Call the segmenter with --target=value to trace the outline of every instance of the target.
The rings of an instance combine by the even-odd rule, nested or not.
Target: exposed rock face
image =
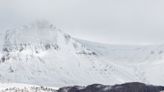
[[[121,84],[119,85],[109,86],[105,85],[97,84],[90,85],[86,87],[78,87],[80,86],[68,87],[61,88],[57,91],[60,92],[162,92],[160,91],[164,90],[164,87],[162,86],[156,86],[143,84],[143,83],[134,82],[132,83]]]

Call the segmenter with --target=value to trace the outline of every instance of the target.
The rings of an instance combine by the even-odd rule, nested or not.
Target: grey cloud
[[[157,44],[164,43],[164,36],[161,34],[164,34],[164,10],[163,12],[164,6],[164,0],[0,0],[0,13],[1,11],[0,19],[5,21],[6,20],[11,21],[12,19],[14,23],[15,20],[25,21],[23,20],[30,20],[38,18],[42,19],[46,19],[56,24],[60,28],[76,37],[88,40],[96,41],[104,43],[131,44],[145,44],[150,43]]]

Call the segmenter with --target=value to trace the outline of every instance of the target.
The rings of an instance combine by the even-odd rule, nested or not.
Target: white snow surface
[[[39,85],[53,86],[57,87],[75,85],[86,85],[96,83],[98,83],[110,85],[119,83],[132,82],[142,82],[150,84],[159,85],[164,85],[164,66],[164,45],[142,46],[115,45],[110,45],[102,44],[86,41],[81,40],[74,38],[58,29],[53,25],[48,23],[42,22],[36,22],[31,24],[22,26],[12,29],[7,30],[4,32],[0,33],[0,82],[6,82],[23,83]]]
[[[47,87],[35,85],[24,84],[16,83],[0,83],[0,92],[57,92],[55,91],[59,89],[58,88],[52,87]]]

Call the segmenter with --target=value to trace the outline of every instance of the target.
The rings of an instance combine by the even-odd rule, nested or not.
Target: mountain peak
[[[58,30],[60,29],[56,29],[56,27],[52,24],[46,21],[36,21],[32,23],[27,25],[20,26],[16,28],[7,30],[4,34],[4,40],[11,43],[12,45],[17,44],[17,45],[23,43],[37,44],[40,43],[56,43],[57,41],[57,36],[63,36],[64,33],[60,31]]]
[[[18,52],[16,51],[22,52],[22,50],[29,50],[33,53],[39,52],[39,50],[44,51],[49,49],[54,50],[60,49],[62,51],[67,52],[71,52],[81,54],[92,54],[93,52],[89,50],[82,45],[82,43],[80,43],[70,36],[70,35],[63,32],[59,29],[58,29],[52,24],[47,21],[34,21],[36,22],[32,22],[32,23],[17,27],[18,28],[11,29],[4,32],[2,39],[4,39],[2,44],[1,42],[2,50],[3,51],[8,53],[11,52]]]

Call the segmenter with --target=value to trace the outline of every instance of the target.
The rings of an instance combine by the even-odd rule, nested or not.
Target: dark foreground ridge
[[[162,92],[164,90],[164,86],[159,86],[147,85],[142,83],[136,82],[131,82],[133,83],[128,83],[117,85],[112,86],[97,84],[90,85],[85,87],[81,86],[80,86],[64,87],[59,89],[57,92]]]
[[[9,88],[2,90],[0,90],[0,92],[164,92],[164,86],[156,86],[143,84],[143,83],[134,82],[132,83],[128,83],[117,85],[111,86],[107,85],[95,84],[87,86],[78,86],[64,87],[57,90],[52,88],[42,87],[44,86],[38,87],[31,87],[25,88],[27,87],[22,88],[12,87],[14,88]]]

